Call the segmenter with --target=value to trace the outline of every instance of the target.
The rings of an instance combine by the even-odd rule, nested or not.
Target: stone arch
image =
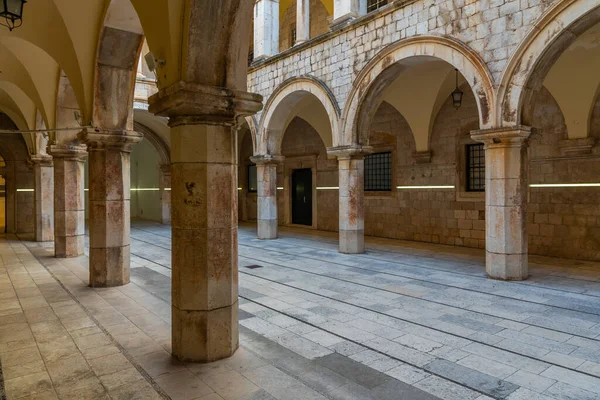
[[[284,131],[290,115],[290,111],[302,100],[307,96],[312,96],[316,98],[327,112],[331,129],[331,137],[319,132],[326,147],[335,146],[339,123],[340,109],[332,93],[326,85],[318,79],[306,76],[287,80],[274,91],[266,104],[259,128],[260,138],[258,145],[258,154],[280,155]]]
[[[375,103],[385,88],[403,67],[399,62],[413,57],[428,57],[435,58],[445,61],[456,68],[463,76],[469,84],[477,100],[481,130],[491,127],[494,121],[495,101],[493,82],[492,76],[485,63],[477,53],[461,42],[454,39],[435,36],[419,36],[400,41],[385,48],[366,65],[357,77],[346,102],[342,118],[342,128],[338,141],[340,145],[365,144],[364,132],[369,120],[367,111],[363,105]]]
[[[133,129],[133,104],[137,67],[144,38],[144,34],[137,13],[129,0],[112,0],[107,10],[103,27],[100,33],[96,64],[92,123],[102,131],[125,131]]]
[[[170,150],[169,145],[155,132],[151,129],[145,125],[139,122],[134,121],[134,129],[135,131],[143,134],[144,138],[150,142],[159,155],[161,165],[171,165]]]
[[[254,115],[253,116],[249,116],[245,117],[245,120],[248,125],[251,135],[252,142],[253,148],[253,154],[257,154],[258,150],[257,146],[257,142],[258,124]]]
[[[569,0],[559,2],[545,13],[527,35],[511,58],[505,71],[498,89],[498,100],[495,126],[508,127],[531,123],[530,119],[533,112],[533,105],[532,98],[542,85],[545,78],[550,69],[562,53],[566,49],[584,32],[592,26],[600,21],[600,5],[597,1],[577,0]]]

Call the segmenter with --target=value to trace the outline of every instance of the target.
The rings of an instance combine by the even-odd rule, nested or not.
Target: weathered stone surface
[[[54,172],[53,168],[52,157],[47,156],[33,156],[32,159],[34,166],[35,200],[35,237],[37,242],[50,242],[54,240]]]

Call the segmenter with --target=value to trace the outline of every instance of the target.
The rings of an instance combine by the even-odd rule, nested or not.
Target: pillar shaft
[[[80,139],[88,145],[89,157],[89,233],[90,239],[89,262],[89,286],[94,287],[110,287],[123,285],[129,283],[130,277],[130,158],[131,146],[141,140],[142,136],[135,132],[127,131],[117,134],[85,131],[80,134]]]
[[[309,40],[310,38],[310,0],[297,0],[296,27],[296,44],[299,44]]]
[[[34,165],[35,207],[35,240],[39,242],[45,242],[54,241],[54,170],[52,157],[47,155],[33,156],[32,159]]]
[[[236,117],[246,109],[246,115],[260,110],[260,96],[196,84],[179,83],[175,86],[164,89],[150,99],[150,111],[156,114],[170,117],[172,177],[172,348],[173,354],[181,360],[201,362],[209,362],[231,356],[238,348],[237,221],[237,165],[235,157],[235,140],[234,124]]]
[[[528,246],[526,226],[527,222],[526,210],[528,185],[527,180],[527,139],[530,134],[530,127],[519,127],[508,129],[477,131],[472,133],[472,139],[485,143],[486,187],[486,270],[489,277],[497,279],[510,280],[522,280],[528,277]]]
[[[279,53],[279,0],[259,0],[255,2],[254,15],[254,59],[257,60],[270,57]]]
[[[60,258],[75,257],[84,254],[85,215],[84,198],[84,165],[87,154],[85,146],[77,145],[52,145],[50,149],[54,162],[54,195],[55,255]]]
[[[161,223],[166,225],[171,224],[171,165],[160,165],[160,175],[159,180],[161,200]]]
[[[349,254],[359,254],[364,252],[364,155],[371,153],[371,148],[355,146],[328,149],[328,154],[337,156],[338,160],[339,178],[339,252]]]
[[[356,18],[366,14],[366,6],[367,0],[334,0],[334,8],[333,25],[342,23]]]
[[[277,165],[284,159],[280,156],[274,157],[270,156],[259,156],[250,158],[257,166],[257,235],[259,239],[277,239],[278,220],[277,197]]]

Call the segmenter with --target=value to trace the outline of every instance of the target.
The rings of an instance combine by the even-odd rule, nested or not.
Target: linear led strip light
[[[570,183],[572,184],[566,183],[562,183],[560,184],[531,184],[530,187],[535,188],[551,188],[572,187],[600,187],[600,183]]]
[[[398,186],[395,188],[402,190],[425,189],[455,189],[455,186]]]

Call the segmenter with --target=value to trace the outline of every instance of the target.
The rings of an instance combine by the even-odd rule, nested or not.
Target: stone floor
[[[531,278],[523,283],[509,283],[485,279],[482,251],[373,238],[367,240],[367,254],[353,256],[337,254],[335,234],[286,228],[277,241],[257,241],[253,226],[240,226],[240,350],[230,359],[206,365],[180,363],[170,357],[170,227],[139,221],[132,223],[132,283],[122,288],[96,289],[87,288],[87,258],[53,259],[51,245],[0,237],[0,387],[5,386],[8,399],[109,399],[348,399],[442,399],[577,400],[600,399],[600,264],[531,256]]]

